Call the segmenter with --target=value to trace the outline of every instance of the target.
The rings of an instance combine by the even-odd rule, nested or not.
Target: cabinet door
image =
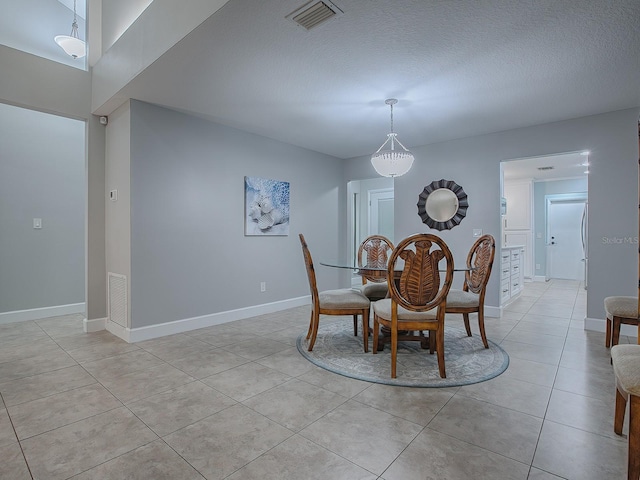
[[[525,232],[511,233],[507,232],[504,237],[505,241],[505,246],[512,246],[521,245],[525,247],[523,253],[521,253],[522,258],[521,260],[522,270],[525,277],[532,278],[533,272],[532,267],[533,261],[532,254],[533,250],[531,246],[531,234],[529,230]]]
[[[528,230],[532,228],[531,215],[531,182],[514,184],[504,183],[504,195],[507,200],[507,213],[505,219],[505,229],[510,230]]]

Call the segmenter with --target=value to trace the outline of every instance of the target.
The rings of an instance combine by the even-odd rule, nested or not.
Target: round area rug
[[[383,351],[372,354],[372,335],[369,340],[369,353],[364,353],[363,349],[361,328],[357,337],[353,336],[353,324],[350,317],[347,321],[321,322],[313,351],[309,353],[306,332],[297,338],[297,348],[302,355],[317,366],[332,372],[356,379],[382,384],[417,387],[448,387],[466,385],[482,382],[498,376],[507,369],[509,362],[508,354],[499,346],[489,340],[489,349],[485,349],[479,336],[468,337],[463,329],[445,326],[445,358],[446,378],[440,378],[438,368],[436,354],[431,355],[428,350],[421,349],[419,342],[399,342],[397,361],[397,379],[391,379],[391,367],[390,346],[386,344]]]

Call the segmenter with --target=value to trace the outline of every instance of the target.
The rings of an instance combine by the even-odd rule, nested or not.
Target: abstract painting
[[[250,236],[276,235],[289,236],[290,182],[245,176],[245,235]]]

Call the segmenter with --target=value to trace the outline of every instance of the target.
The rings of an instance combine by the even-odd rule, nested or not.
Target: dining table
[[[346,270],[350,270],[355,274],[365,278],[370,281],[379,282],[386,280],[388,273],[388,266],[370,266],[372,265],[358,266],[352,262],[328,260],[330,261],[319,261],[320,265],[332,268],[336,268]],[[378,351],[384,350],[384,344],[389,343],[390,339],[390,331],[382,325],[378,342]],[[408,335],[409,332],[398,332],[407,339],[414,340],[420,339],[421,348],[425,349],[429,346],[428,341],[428,337],[424,337],[421,332],[417,339]],[[470,267],[465,265],[464,267],[454,267],[453,272],[467,272],[475,270],[475,267]],[[398,283],[403,271],[401,268],[394,270],[394,282]],[[445,272],[444,268],[441,272]],[[369,329],[370,333],[373,330]]]

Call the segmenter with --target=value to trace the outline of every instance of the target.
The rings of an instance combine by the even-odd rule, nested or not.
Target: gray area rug
[[[306,330],[297,340],[297,348],[302,355],[316,365],[329,371],[349,377],[370,382],[392,385],[418,387],[448,387],[466,385],[482,382],[498,376],[507,369],[509,362],[508,354],[499,346],[489,340],[489,348],[485,349],[479,336],[468,337],[463,329],[449,326],[445,326],[445,365],[447,378],[439,378],[436,354],[431,355],[428,350],[422,350],[417,342],[400,342],[398,346],[397,369],[397,379],[391,379],[391,367],[390,346],[385,344],[385,349],[372,355],[372,335],[369,340],[369,353],[364,353],[360,328],[357,338],[353,334],[353,324],[350,318],[345,321],[321,322],[313,352],[307,352]]]

